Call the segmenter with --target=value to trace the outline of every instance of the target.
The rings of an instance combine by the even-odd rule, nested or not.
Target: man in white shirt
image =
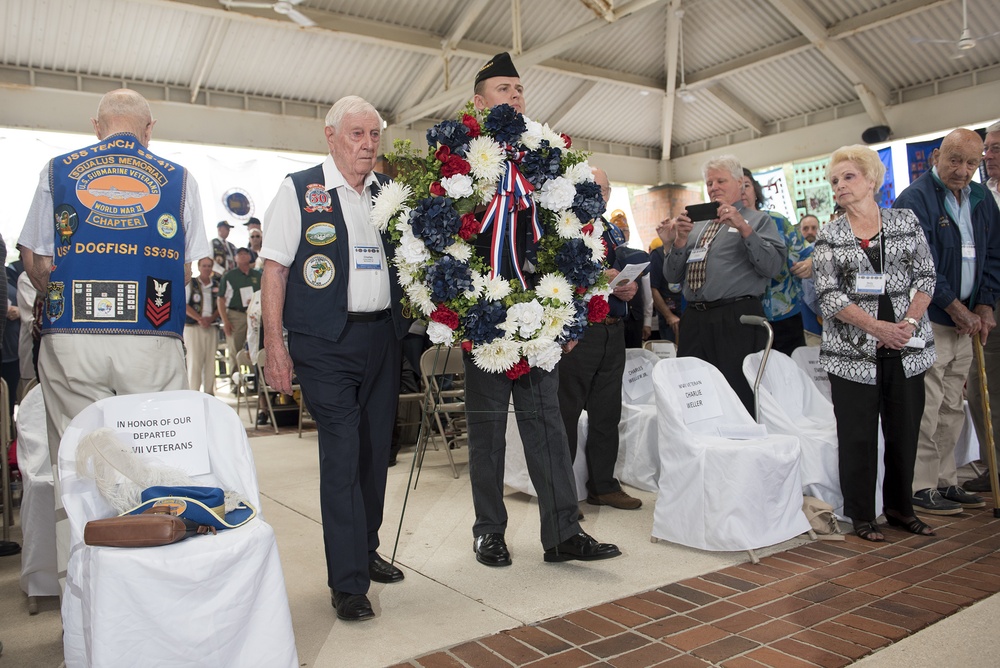
[[[215,386],[215,357],[218,341],[218,330],[216,326],[219,316],[217,301],[219,286],[218,280],[213,274],[213,258],[207,257],[198,261],[198,274],[189,281],[185,289],[186,307],[186,317],[184,331],[184,339],[187,352],[187,367],[191,390],[201,390],[214,396]]]
[[[321,507],[329,586],[338,618],[349,621],[369,619],[375,616],[367,596],[371,580],[386,583],[402,581],[404,573],[377,555],[393,424],[397,408],[401,366],[401,342],[410,325],[401,312],[402,291],[397,281],[388,237],[369,223],[373,196],[388,177],[374,172],[383,121],[373,106],[358,96],[348,96],[336,102],[327,115],[325,133],[330,154],[322,164],[287,176],[264,217],[262,309],[267,383],[290,395],[293,372],[319,429]],[[282,326],[288,330],[288,349],[283,342]]]

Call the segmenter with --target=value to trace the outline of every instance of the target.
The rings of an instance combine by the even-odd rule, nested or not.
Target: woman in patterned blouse
[[[935,286],[935,272],[928,244],[912,211],[879,208],[875,198],[886,171],[875,151],[858,144],[836,150],[826,171],[837,202],[846,212],[823,227],[814,254],[815,284],[824,321],[820,362],[830,377],[839,441],[839,470],[845,515],[852,519],[857,536],[876,543],[886,538],[876,522],[875,494],[878,471],[878,421],[881,414],[885,442],[883,494],[884,513],[889,524],[920,535],[934,535],[930,527],[915,517],[911,501],[911,488],[919,427],[924,403],[923,375],[935,359],[933,337],[925,313]]]

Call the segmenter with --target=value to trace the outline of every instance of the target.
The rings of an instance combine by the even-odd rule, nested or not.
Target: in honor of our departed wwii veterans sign
[[[183,400],[154,400],[144,399],[133,403],[125,401],[105,411],[105,426],[115,430],[124,444],[141,457],[154,459],[167,465],[179,468],[191,476],[211,473],[207,444],[204,402]]]

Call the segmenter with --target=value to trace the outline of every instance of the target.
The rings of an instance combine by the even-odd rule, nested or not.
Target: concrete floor
[[[473,514],[464,448],[455,452],[460,478],[453,479],[444,451],[429,451],[417,489],[410,491],[396,559],[407,575],[404,582],[391,585],[373,584],[370,595],[378,616],[373,622],[350,624],[336,620],[326,585],[318,499],[317,441],[314,431],[302,435],[262,435],[251,439],[262,494],[263,516],[275,528],[289,596],[299,658],[301,666],[336,667],[388,666],[438,649],[748,561],[746,553],[707,553],[649,539],[655,495],[629,490],[645,502],[638,512],[583,505],[585,530],[601,540],[618,543],[624,554],[621,558],[595,563],[544,564],[540,547],[537,504],[526,496],[515,492],[506,497],[510,519],[507,537],[515,565],[493,570],[477,564],[471,551]],[[1000,639],[995,629],[1000,600],[996,595],[858,662],[868,666],[1000,665]],[[61,659],[60,624],[56,599],[42,599],[38,616],[29,616],[18,582],[19,556],[0,558],[0,640],[5,644],[0,666],[58,666]],[[412,460],[412,449],[402,452],[399,465],[390,469],[381,554],[391,557]],[[793,541],[759,552],[762,556],[801,543]],[[17,526],[13,538],[21,541]]]

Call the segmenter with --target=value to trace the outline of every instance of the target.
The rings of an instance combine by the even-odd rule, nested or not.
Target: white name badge
[[[378,246],[372,246],[356,245],[353,247],[354,261],[354,265],[356,269],[363,270],[380,270],[383,268],[382,263],[382,249]]]
[[[962,259],[970,259],[974,260],[976,257],[976,252],[975,245],[970,243],[964,243],[962,246]]]
[[[691,251],[686,262],[690,263],[704,261],[707,255],[708,249],[704,247],[696,248]]]
[[[875,294],[880,295],[885,293],[886,279],[885,274],[877,273],[861,273],[857,275],[856,284],[856,292],[860,294]]]

